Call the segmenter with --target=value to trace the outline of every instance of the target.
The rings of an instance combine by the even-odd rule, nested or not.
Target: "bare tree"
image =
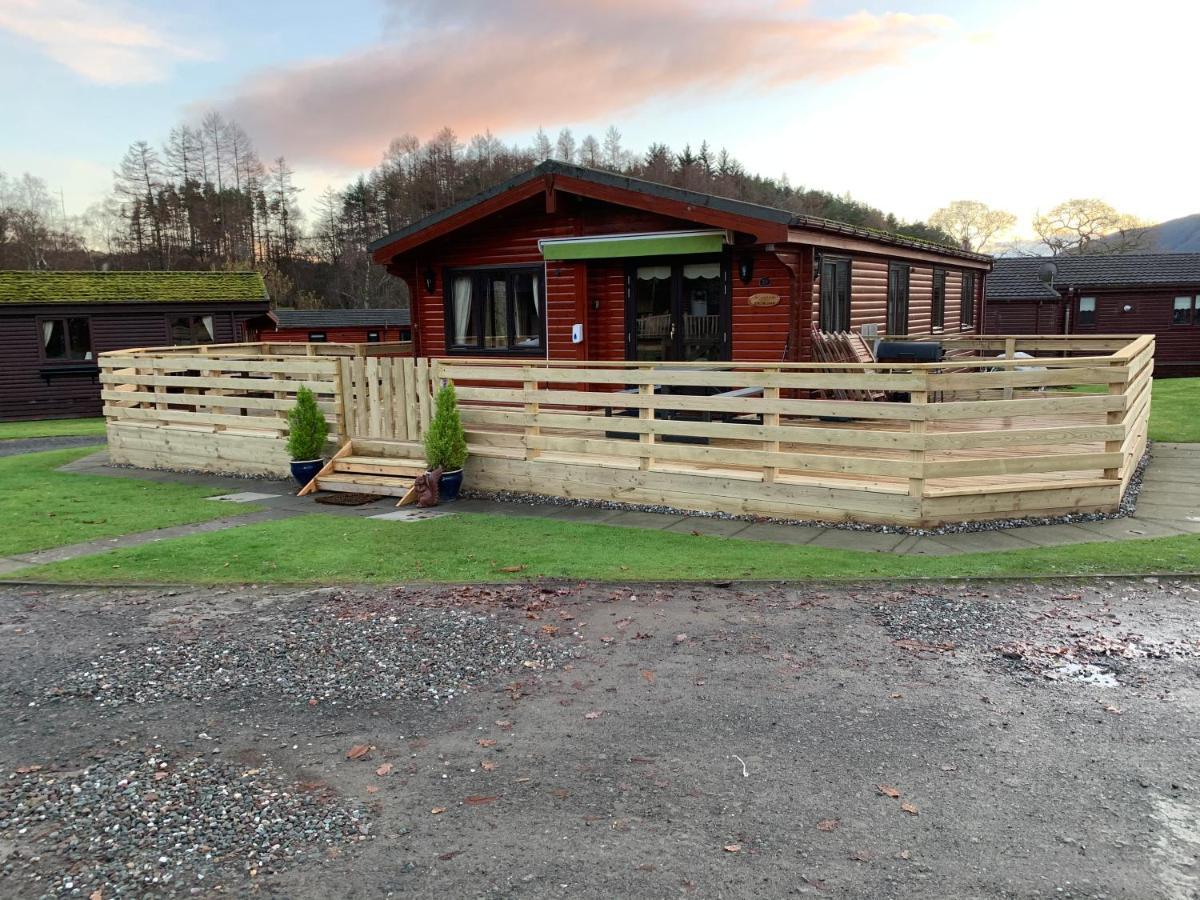
[[[622,135],[615,125],[610,125],[605,132],[603,147],[604,166],[614,171],[621,171],[627,166],[626,152],[622,146]]]
[[[569,128],[565,127],[559,131],[555,146],[555,157],[560,160],[567,163],[574,163],[576,152],[576,142],[572,132]]]
[[[554,152],[553,147],[548,137],[543,129],[539,127],[535,136],[533,154],[537,162],[541,162],[551,158]]]
[[[1146,222],[1133,215],[1119,212],[1104,201],[1093,198],[1078,198],[1061,202],[1044,215],[1039,213],[1033,220],[1033,227],[1042,243],[1049,249],[1052,255],[1075,254],[1116,254],[1134,252],[1144,247]]]
[[[934,212],[929,218],[929,224],[949,234],[964,250],[982,252],[997,238],[1016,224],[1016,216],[1004,210],[994,209],[981,202],[972,200],[957,200]]]
[[[163,217],[160,210],[159,196],[162,186],[163,169],[161,160],[156,150],[145,141],[137,141],[129,147],[115,174],[117,192],[126,198],[128,203],[127,211],[139,254],[145,249],[147,225],[159,268],[167,268],[163,234]]]
[[[602,164],[602,151],[599,142],[594,135],[588,134],[580,143],[578,158],[579,164],[592,168],[599,168]]]

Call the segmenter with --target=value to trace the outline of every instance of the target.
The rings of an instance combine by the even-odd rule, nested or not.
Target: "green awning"
[[[667,232],[648,234],[607,235],[583,238],[545,239],[538,242],[545,260],[573,260],[720,253],[727,237],[723,231],[694,231],[690,232]]]

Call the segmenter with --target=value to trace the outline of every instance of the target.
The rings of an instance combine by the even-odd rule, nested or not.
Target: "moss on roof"
[[[240,302],[267,301],[267,293],[261,273],[253,272],[121,271],[96,272],[92,271],[0,271],[0,304],[72,303],[213,302]]]

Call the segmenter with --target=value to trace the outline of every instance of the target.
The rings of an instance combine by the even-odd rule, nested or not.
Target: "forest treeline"
[[[28,174],[13,178],[0,171],[0,269],[258,269],[264,272],[273,299],[280,306],[360,308],[406,304],[404,285],[371,262],[365,246],[373,240],[497,184],[549,158],[866,227],[952,244],[950,235],[923,222],[908,223],[849,197],[790,185],[786,180],[750,173],[724,149],[714,151],[707,142],[677,150],[656,142],[640,153],[625,148],[620,131],[611,126],[601,139],[589,134],[580,141],[566,128],[553,141],[540,129],[532,146],[507,145],[488,132],[463,142],[447,127],[425,143],[410,135],[392,140],[379,165],[339,190],[327,189],[303,213],[293,171],[283,157],[263,162],[242,126],[211,112],[196,125],[180,124],[159,147],[142,140],[133,143],[115,168],[113,194],[78,217],[67,218],[44,180]]]

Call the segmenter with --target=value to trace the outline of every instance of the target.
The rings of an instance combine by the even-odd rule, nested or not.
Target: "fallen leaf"
[[[896,856],[897,859],[904,860],[909,860],[911,857],[910,851],[906,850],[901,850]]]
[[[483,760],[481,764],[481,768],[485,771],[492,771],[496,769],[497,765],[494,761],[488,760]]]
[[[369,754],[372,748],[368,745],[362,744],[354,745],[347,751],[346,757],[351,760],[360,760],[366,758]]]
[[[567,799],[571,794],[568,790],[561,788],[557,788],[551,791],[552,795],[558,799],[563,800]]]
[[[441,814],[445,812],[447,808],[443,807],[435,807],[431,809],[431,814],[436,815]]]
[[[317,706],[319,701],[316,697],[308,699],[308,706]]]
[[[595,720],[602,716],[602,712],[597,710],[593,710],[586,713],[585,712],[584,719]]]
[[[527,567],[524,565],[514,565],[501,567],[497,571],[501,573],[517,573],[522,571]]]
[[[17,768],[16,771],[19,774],[27,774],[39,772],[43,767],[39,764],[34,764],[32,765],[22,766]]]
[[[694,529],[689,532],[693,536],[701,536],[701,532],[695,529]]]
[[[679,633],[674,638],[674,643],[678,644],[684,642],[688,640],[688,635],[684,633]]]
[[[511,729],[513,723],[508,720],[496,720],[494,724],[498,727],[505,729]]]
[[[642,670],[641,675],[648,683],[653,684],[655,683],[656,679],[655,673],[651,670]]]
[[[101,891],[98,889],[89,894],[88,900],[103,900]]]
[[[459,850],[455,850],[439,855],[438,859],[441,861],[447,861],[451,860],[465,851]]]
[[[393,768],[393,764],[389,762],[383,764],[376,769],[376,775],[382,777],[389,775]]]
[[[479,746],[485,748],[489,748],[495,746],[497,742],[496,739],[488,738],[480,738],[477,742]]]
[[[366,790],[368,794],[373,794],[377,793],[381,789],[377,786],[368,786]]]
[[[900,693],[893,693],[889,695],[889,698],[894,700],[896,699],[900,699],[904,696]]]
[[[880,784],[876,786],[880,793],[894,799],[901,797],[901,792],[894,787],[886,784]]]
[[[840,820],[836,819],[822,819],[816,825],[817,829],[824,832],[832,832],[840,827]]]
[[[165,779],[169,777],[169,773],[164,771],[155,772],[153,777],[155,781],[160,781]]]
[[[873,854],[869,851],[864,850],[860,850],[852,854],[850,858],[853,860],[861,862],[868,862],[873,858]]]
[[[914,816],[919,815],[919,811],[917,807],[910,802],[902,802],[900,806],[901,810],[910,815]]]
[[[472,795],[465,798],[464,803],[470,806],[476,806],[489,804],[500,798],[496,796]]]
[[[558,634],[559,630],[558,626],[553,624],[543,624],[540,628],[541,633],[550,636],[555,636]]]
[[[739,844],[728,844],[723,847],[724,852],[735,853],[740,851],[741,847]]]

